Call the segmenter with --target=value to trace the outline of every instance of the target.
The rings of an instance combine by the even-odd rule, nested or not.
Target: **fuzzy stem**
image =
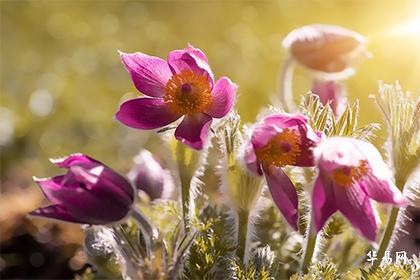
[[[315,232],[313,224],[313,218],[312,216],[308,226],[307,235],[306,245],[303,253],[303,257],[301,265],[301,272],[303,273],[307,273],[311,264],[312,259],[315,249],[316,242],[317,238],[317,234]]]
[[[138,226],[139,227],[144,239],[146,248],[146,254],[149,259],[151,259],[153,252],[153,240],[157,235],[157,230],[151,223],[148,218],[143,215],[139,210],[133,207],[132,212],[131,210],[131,215],[136,222]]]
[[[293,82],[294,66],[294,62],[293,60],[290,56],[284,63],[279,75],[278,84],[279,92],[280,90],[281,101],[284,108],[287,112],[292,112],[296,110],[296,107],[293,100],[293,88],[292,86]]]
[[[190,190],[190,181],[185,175],[181,174],[181,199],[182,207],[183,219],[184,229],[187,234],[188,232],[189,210]]]
[[[244,264],[246,264],[248,260],[248,242],[249,218],[249,211],[244,209],[241,209],[237,211],[238,217],[238,245],[237,254],[240,260],[242,260]]]
[[[381,263],[383,257],[391,239],[394,228],[396,224],[397,216],[398,216],[399,208],[395,207],[392,207],[391,212],[388,219],[384,232],[383,236],[380,243],[377,255],[377,258],[375,262],[371,268],[376,269]]]
[[[399,207],[392,207],[387,222],[382,238],[380,242],[379,247],[377,254],[377,258],[374,264],[373,263],[372,269],[377,269],[381,263],[382,259],[384,256],[385,252],[388,247],[391,240],[392,236],[396,223],[399,211]],[[396,185],[402,192],[405,184],[404,180],[396,178]]]
[[[189,215],[190,193],[190,186],[192,177],[190,167],[186,162],[187,161],[186,156],[187,148],[183,144],[178,142],[176,149],[176,156],[178,165],[179,173],[181,184],[181,199],[183,218],[183,222],[185,233],[188,233],[189,229],[188,228]]]

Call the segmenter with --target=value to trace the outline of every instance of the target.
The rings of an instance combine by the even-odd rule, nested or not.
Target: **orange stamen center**
[[[360,164],[361,165],[350,167],[344,167],[336,169],[332,172],[331,176],[333,181],[337,184],[343,186],[349,186],[367,174],[368,170],[368,165],[366,161],[361,159]]]
[[[212,96],[209,82],[206,76],[195,73],[190,70],[185,70],[178,74],[173,75],[166,85],[164,91],[165,93],[163,98],[172,111],[180,115],[190,115],[196,113],[203,112],[211,106],[212,100]]]
[[[293,130],[288,129],[284,129],[283,131],[272,137],[266,145],[257,149],[256,154],[259,160],[264,164],[278,166],[292,165],[296,163],[296,159],[301,153],[300,146],[301,142],[299,137],[297,133]]]

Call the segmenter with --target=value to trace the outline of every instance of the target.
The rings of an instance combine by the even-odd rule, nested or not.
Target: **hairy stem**
[[[131,212],[131,215],[136,222],[143,236],[145,242],[146,248],[146,254],[149,259],[151,259],[153,251],[153,239],[157,237],[157,230],[151,223],[148,218],[143,215],[139,210],[134,207],[133,208]]]
[[[192,174],[191,166],[188,163],[187,154],[186,156],[187,151],[185,146],[181,143],[177,143],[176,152],[176,156],[178,165],[181,187],[181,200],[183,217],[183,221],[184,229],[186,233],[188,232],[189,216],[190,193],[190,189]]]
[[[294,104],[293,97],[293,88],[292,86],[293,82],[294,64],[293,59],[289,57],[284,63],[279,75],[278,82],[278,86],[281,98],[281,101],[283,106],[286,111],[291,112],[295,111],[296,109],[295,102]]]
[[[246,264],[248,260],[248,253],[249,248],[248,247],[249,215],[249,211],[244,209],[239,209],[237,215],[238,213],[238,246],[237,253],[238,257],[242,260],[244,264]]]
[[[313,225],[313,217],[311,217],[311,219],[308,225],[307,235],[305,248],[303,253],[303,257],[301,265],[301,272],[303,273],[307,273],[311,264],[312,259],[315,249],[316,242],[317,238],[317,234],[315,232]]]
[[[381,263],[383,257],[384,257],[386,249],[387,249],[392,238],[392,237],[396,223],[399,211],[399,207],[392,207],[390,214],[388,218],[382,238],[379,244],[379,248],[377,254],[377,258],[372,267],[372,269],[374,269],[378,268]],[[402,192],[405,184],[405,181],[397,178],[396,180],[396,184],[398,188],[399,188]]]

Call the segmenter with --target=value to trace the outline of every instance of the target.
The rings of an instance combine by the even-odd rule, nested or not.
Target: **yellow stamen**
[[[197,74],[190,70],[186,70],[178,74],[173,75],[166,85],[164,90],[165,92],[163,98],[173,112],[182,115],[190,115],[196,113],[203,112],[211,106],[212,100],[212,96],[208,78],[203,75]]]
[[[299,137],[297,133],[293,130],[288,129],[284,129],[283,131],[272,137],[266,145],[256,150],[256,154],[259,160],[264,164],[278,166],[292,165],[296,163],[296,159],[301,153],[300,146],[301,142]]]
[[[331,175],[331,179],[337,184],[343,186],[349,186],[367,174],[368,168],[368,164],[365,160],[361,160],[360,165],[351,167],[345,167],[339,168],[333,171]]]

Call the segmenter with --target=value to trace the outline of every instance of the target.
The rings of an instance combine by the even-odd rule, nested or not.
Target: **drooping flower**
[[[315,182],[312,199],[313,212],[315,227],[317,231],[321,230],[327,220],[334,212],[339,211],[344,215],[360,234],[370,240],[375,240],[377,229],[377,219],[372,204],[372,200],[399,206],[405,204],[406,200],[392,181],[392,174],[384,162],[379,152],[372,144],[357,139],[342,137],[333,137],[323,140],[314,150],[314,155],[319,174]]]
[[[296,29],[289,33],[283,41],[283,47],[290,52],[290,54],[295,60],[308,69],[317,72],[333,74],[348,72],[352,72],[352,67],[361,59],[369,55],[365,48],[366,40],[363,36],[354,31],[336,25],[316,24],[304,26]]]
[[[52,205],[37,209],[29,214],[39,216],[77,223],[86,224],[107,224],[117,222],[125,218],[130,212],[134,199],[134,189],[126,179],[102,163],[83,154],[74,154],[67,157],[59,159],[51,160],[57,166],[68,170],[66,174],[44,179],[34,178],[47,199],[52,203]]]
[[[128,174],[128,177],[133,184],[137,189],[142,191],[146,193],[152,200],[157,199],[166,199],[170,198],[173,193],[174,189],[174,183],[169,172],[163,168],[157,159],[153,155],[153,154],[146,150],[142,150],[134,159],[134,164],[135,164]]]
[[[315,165],[312,154],[312,149],[319,140],[319,136],[308,126],[306,117],[302,115],[294,115],[283,113],[270,115],[266,117],[259,123],[255,127],[252,134],[250,143],[247,148],[245,154],[245,162],[249,169],[255,174],[260,176],[265,175],[266,181],[274,201],[290,225],[297,230],[298,208],[298,200],[296,191],[294,185],[281,168],[289,165],[293,166],[308,167]]]
[[[336,25],[314,24],[304,26],[296,29],[290,32],[283,41],[283,46],[290,57],[285,63],[281,78],[283,102],[289,110],[294,108],[292,84],[293,80],[293,68],[295,62],[308,71],[313,83],[312,91],[320,96],[322,104],[325,105],[331,100],[333,106],[345,103],[345,92],[337,82],[346,79],[355,73],[354,67],[357,63],[370,56],[370,54],[366,49],[366,39],[361,35],[354,31]],[[339,110],[334,110],[335,113],[340,114]],[[325,93],[331,94],[328,99]]]
[[[344,87],[341,83],[334,81],[326,81],[314,79],[312,85],[311,92],[319,96],[320,101],[324,105],[329,104],[335,116],[341,115],[345,108],[346,98],[345,99],[346,93]]]
[[[222,118],[229,112],[234,102],[237,86],[228,77],[222,77],[214,83],[214,78],[206,56],[202,51],[190,45],[182,50],[175,50],[170,52],[166,61],[160,58],[138,53],[127,54],[121,53],[122,62],[129,73],[137,89],[148,97],[137,98],[126,101],[121,106],[115,117],[122,123],[130,127],[141,129],[152,129],[164,127],[180,118],[185,116],[175,131],[176,139],[198,150],[202,149],[210,128],[213,118]]]

